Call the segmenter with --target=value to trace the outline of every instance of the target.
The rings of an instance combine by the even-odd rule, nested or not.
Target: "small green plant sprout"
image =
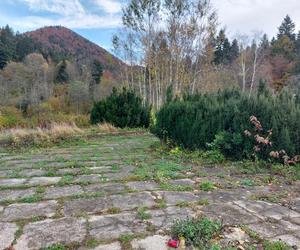
[[[215,189],[215,185],[210,181],[206,181],[201,183],[200,184],[199,186],[200,190],[208,192],[209,191],[211,191]]]
[[[264,249],[267,250],[291,250],[293,249],[284,242],[280,241],[275,241],[277,242],[266,242],[264,245]]]
[[[138,208],[137,213],[137,218],[141,220],[146,220],[151,218],[151,214],[150,214],[146,212],[146,208],[142,207],[143,208]]]
[[[250,179],[246,179],[242,180],[241,184],[245,186],[253,186],[254,185],[254,181]]]
[[[66,249],[63,245],[59,244],[54,244],[56,245],[53,245],[49,247],[42,249],[45,250],[65,250]]]
[[[130,243],[135,237],[135,235],[133,234],[124,234],[119,237],[119,241],[121,242],[123,249],[130,249],[131,245],[130,247]]]
[[[112,207],[110,208],[106,211],[110,214],[116,214],[121,212],[121,209],[116,207]]]

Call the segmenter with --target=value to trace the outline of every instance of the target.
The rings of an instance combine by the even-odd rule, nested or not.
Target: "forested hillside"
[[[53,27],[47,27],[23,34],[15,33],[11,27],[7,26],[0,29],[0,102],[2,113],[6,112],[4,107],[9,107],[10,112],[15,109],[14,113],[19,113],[25,115],[34,115],[37,113],[42,115],[57,110],[65,114],[87,114],[93,101],[101,98],[109,93],[114,86],[119,86],[121,81],[120,74],[122,68],[125,64],[107,51],[70,30],[61,26]],[[49,115],[49,119],[57,119]],[[40,122],[38,121],[33,124],[34,126]],[[57,116],[56,112],[52,115]]]
[[[299,90],[300,66],[300,32],[296,32],[294,21],[287,15],[279,26],[276,37],[270,38],[262,32],[245,35],[234,35],[229,37],[225,28],[219,23],[217,13],[209,1],[204,1],[197,5],[194,1],[183,1],[182,6],[170,1],[152,1],[148,3],[138,2],[129,3],[123,11],[123,30],[111,39],[115,56],[69,29],[59,26],[42,28],[22,34],[16,33],[8,26],[1,28],[0,33],[0,107],[9,107],[21,112],[23,116],[57,110],[64,114],[86,115],[90,112],[93,102],[99,100],[110,93],[113,87],[128,86],[136,90],[143,100],[151,104],[156,111],[167,101],[167,90],[172,89],[173,96],[182,97],[185,93],[192,94],[199,92],[213,92],[220,89],[235,87],[251,96],[257,90],[259,81],[264,81],[273,94],[277,95],[285,87],[294,92]]]

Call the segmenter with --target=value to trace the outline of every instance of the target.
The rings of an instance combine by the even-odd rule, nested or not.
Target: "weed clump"
[[[172,226],[171,231],[172,237],[178,239],[182,237],[185,239],[187,245],[197,247],[200,249],[207,249],[210,245],[210,241],[220,233],[222,226],[220,222],[216,221],[212,221],[206,218],[200,218],[196,219],[192,218],[187,218],[189,219],[179,220],[175,221],[174,225]]]

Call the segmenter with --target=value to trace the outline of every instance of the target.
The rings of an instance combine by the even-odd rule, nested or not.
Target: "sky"
[[[110,51],[111,45],[111,38],[113,34],[117,33],[121,26],[122,7],[126,5],[127,0],[0,0],[0,27],[8,24],[15,30],[22,32],[33,30],[42,27],[52,25],[60,25],[70,28],[81,35]],[[213,6],[218,12],[220,27],[225,27],[230,37],[234,37],[237,34],[251,34],[258,31],[264,31],[270,37],[275,35],[278,27],[285,16],[289,14],[297,25],[297,30],[300,29],[300,0],[211,0]]]

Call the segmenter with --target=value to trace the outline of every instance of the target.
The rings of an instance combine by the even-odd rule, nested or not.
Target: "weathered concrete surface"
[[[62,218],[64,219],[50,220],[50,219],[38,222],[28,224],[24,227],[23,234],[17,242],[15,249],[18,250],[26,250],[28,249],[33,250],[48,247],[55,244],[62,244],[79,243],[83,241],[87,233],[86,220],[81,218]]]
[[[101,245],[95,248],[92,249],[94,250],[122,250],[121,246],[119,242],[115,242],[110,244]]]
[[[133,193],[121,195],[113,195],[99,198],[89,199],[80,199],[76,200],[66,201],[64,205],[64,214],[67,216],[77,215],[84,214],[91,214],[100,213],[110,208],[118,208],[121,210],[129,210],[140,207],[150,207],[156,204],[151,194],[146,192],[140,193]]]
[[[136,219],[135,215],[131,213],[123,213],[121,214],[101,216],[91,216],[89,220],[89,224],[90,230],[89,234],[94,238],[102,240],[110,240],[119,238],[121,235],[126,234],[141,233],[146,231],[146,224]]]
[[[121,192],[126,191],[126,186],[120,183],[102,183],[100,184],[92,184],[84,187],[85,192],[103,192],[111,194],[117,193]]]
[[[12,187],[22,185],[26,182],[26,179],[22,178],[13,178],[9,179],[0,179],[0,188],[1,186],[5,186]]]
[[[229,203],[221,204],[211,204],[207,206],[205,206],[202,210],[203,214],[213,219],[221,220],[224,224],[232,225],[257,223],[259,221],[259,217],[246,211],[238,206],[230,202]]]
[[[168,205],[175,205],[180,203],[181,202],[194,202],[200,200],[200,198],[193,193],[191,192],[184,192],[166,191],[156,191],[158,192],[154,192],[157,196],[159,199],[163,199],[167,204]]]
[[[172,207],[168,207],[165,209],[151,210],[147,211],[151,216],[152,217],[146,221],[154,225],[156,230],[160,230],[169,229],[173,224],[175,220],[185,219],[189,217],[192,217],[196,214],[189,208]]]
[[[300,182],[286,182],[285,177],[275,175],[276,183],[266,184],[265,179],[270,174],[243,174],[238,166],[215,167],[189,166],[186,171],[181,171],[184,179],[166,179],[167,185],[151,180],[139,182],[134,170],[141,164],[157,164],[161,159],[148,148],[157,139],[147,136],[143,138],[133,137],[112,137],[92,139],[86,145],[70,145],[65,147],[41,149],[21,155],[1,154],[0,167],[0,235],[0,249],[9,246],[14,239],[18,223],[24,224],[24,230],[18,238],[16,249],[42,249],[57,243],[75,245],[81,250],[87,249],[86,240],[93,239],[100,240],[95,250],[121,250],[118,238],[124,234],[146,233],[148,237],[131,241],[133,249],[165,249],[166,237],[157,235],[166,233],[176,220],[189,217],[204,216],[222,221],[224,225],[219,243],[224,247],[231,241],[251,241],[240,228],[241,224],[259,233],[266,240],[282,240],[292,245],[299,246],[300,224]],[[208,181],[213,182],[216,188],[211,192],[200,191],[199,184]],[[62,182],[62,175],[71,175],[76,183]],[[142,220],[141,214],[136,211],[143,207],[150,218]],[[189,187],[190,192],[179,192],[181,187]],[[247,185],[246,179],[254,181],[251,185]],[[36,201],[34,199],[43,201],[32,203],[23,203]],[[256,201],[252,199],[264,199],[267,201]],[[175,162],[164,157],[164,161]],[[232,230],[224,232],[224,228]]]
[[[57,184],[61,179],[61,177],[33,177],[25,184],[32,185],[48,185]]]
[[[28,203],[13,204],[6,207],[1,218],[2,221],[14,221],[24,219],[31,219],[31,218],[40,216],[47,217],[51,217],[55,215],[56,211],[58,208],[58,202],[53,200],[49,201],[45,201],[37,203]]]
[[[7,248],[12,244],[16,233],[18,229],[17,225],[13,223],[1,223],[0,221],[0,248],[1,250]]]
[[[0,191],[0,201],[4,201],[13,200],[22,199],[28,197],[29,197],[35,194],[35,189],[31,188],[31,189],[11,190],[4,190]]]
[[[159,185],[155,182],[151,181],[144,181],[146,182],[141,181],[137,181],[135,182],[127,182],[126,184],[131,190],[138,191],[150,191],[159,189]]]
[[[150,236],[144,239],[137,240],[133,240],[131,244],[133,249],[138,250],[168,250],[169,248],[168,249],[166,242],[171,238],[167,236],[155,235],[154,236]]]
[[[78,195],[83,193],[83,189],[78,185],[71,185],[73,186],[55,187],[51,187],[47,188],[45,193],[44,196],[47,199],[54,199],[62,197],[77,195]]]

